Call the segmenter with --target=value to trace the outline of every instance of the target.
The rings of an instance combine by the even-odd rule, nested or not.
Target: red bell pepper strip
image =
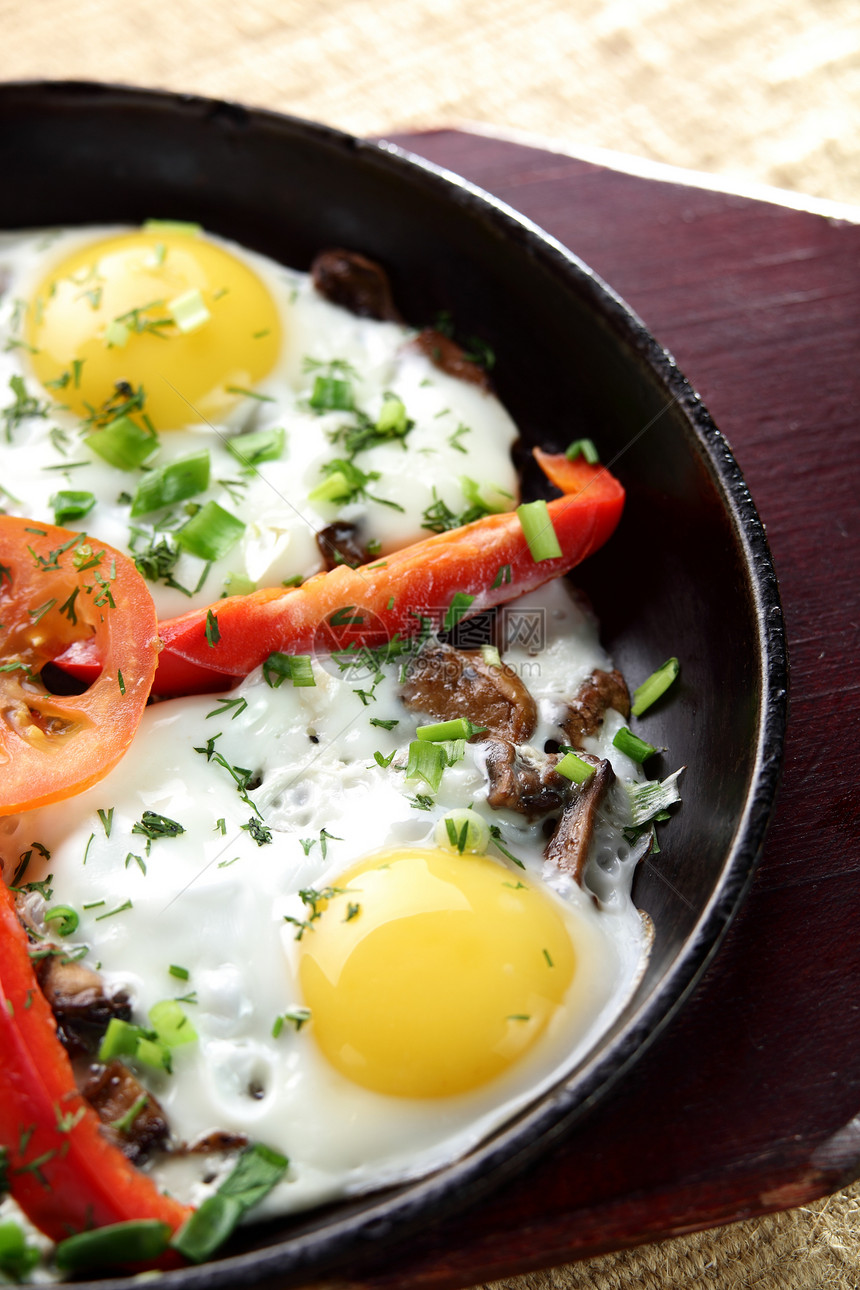
[[[295,654],[360,644],[381,645],[397,632],[406,637],[419,631],[421,613],[445,611],[456,591],[475,597],[464,616],[505,602],[564,573],[598,549],[613,533],[624,507],[624,488],[604,467],[535,449],[534,456],[546,475],[566,496],[549,503],[549,513],[563,552],[561,558],[534,563],[515,512],[485,517],[465,527],[440,534],[355,570],[344,566],[314,577],[296,589],[275,588],[224,599],[213,606],[161,622],[159,629],[164,646],[158,664],[153,691],[163,697],[227,689],[276,650]],[[90,683],[99,673],[99,660],[92,646],[80,642],[55,661],[69,673]],[[221,638],[213,644],[215,633],[208,618],[211,612]]]
[[[0,1142],[8,1151],[8,1177],[11,1194],[33,1223],[50,1238],[59,1242],[74,1233],[127,1220],[158,1219],[176,1231],[192,1210],[159,1192],[150,1178],[132,1165],[102,1134],[98,1117],[78,1093],[67,1054],[58,1037],[54,1017],[37,983],[29,956],[27,936],[15,912],[13,893],[0,881]],[[177,1263],[176,1255],[169,1255],[168,1262]]]
[[[625,496],[623,487],[604,467],[537,451],[535,455],[548,477],[564,489],[566,495],[549,503],[548,510],[563,555],[535,562],[516,512],[489,515],[463,527],[437,535],[355,569],[345,566],[317,575],[294,589],[273,588],[225,599],[210,607],[161,622],[158,631],[163,643],[153,688],[161,696],[212,690],[250,672],[275,651],[299,654],[384,644],[397,634],[405,638],[419,633],[422,618],[431,620],[433,628],[440,628],[457,592],[472,599],[460,617],[469,616],[525,593],[565,573],[604,544],[620,520]]]

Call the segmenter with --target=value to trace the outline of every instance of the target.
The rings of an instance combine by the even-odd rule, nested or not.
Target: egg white
[[[515,506],[519,487],[509,453],[517,428],[496,397],[448,375],[407,345],[415,332],[399,324],[362,319],[323,299],[308,277],[229,241],[205,234],[251,268],[270,290],[282,319],[284,342],[279,362],[267,378],[220,424],[196,424],[160,434],[160,449],[146,464],[158,467],[206,447],[211,453],[211,487],[191,499],[196,503],[214,500],[247,525],[235,548],[210,566],[186,552],[172,576],[189,594],[160,582],[149,583],[161,618],[210,603],[249,581],[262,587],[312,575],[324,566],[314,535],[336,519],[362,524],[367,537],[379,541],[383,553],[430,535],[421,517],[438,497],[457,515],[468,507],[462,477],[493,488],[493,502],[503,508]],[[61,396],[45,392],[29,371],[26,346],[21,343],[23,312],[44,275],[82,245],[129,230],[115,226],[72,230],[0,234],[0,412],[15,403],[9,379],[23,376],[29,394],[51,405],[49,415],[27,417],[0,441],[0,510],[53,523],[52,495],[62,489],[90,492],[99,500],[80,525],[121,550],[145,548],[149,531],[169,518],[169,510],[130,520],[128,505],[117,501],[121,493],[133,494],[143,471],[120,471],[99,458],[81,440],[81,421],[61,406]],[[368,491],[374,496],[344,505],[309,501],[309,494],[320,481],[322,464],[344,455],[331,436],[355,419],[349,412],[317,413],[307,406],[317,369],[308,370],[308,359],[320,365],[339,359],[353,367],[356,405],[375,419],[388,392],[398,395],[414,425],[404,442],[392,441],[359,453],[355,463],[366,473],[381,472]],[[224,444],[245,430],[264,430],[277,426],[286,429],[284,456],[245,472]]]
[[[543,831],[513,812],[492,812],[486,802],[486,773],[480,744],[467,746],[464,759],[446,771],[430,810],[414,804],[424,785],[404,781],[405,750],[422,716],[406,712],[399,700],[396,665],[363,701],[361,678],[315,659],[313,688],[269,687],[258,671],[227,696],[176,700],[148,709],[129,754],[102,783],[68,801],[0,821],[0,855],[8,882],[21,854],[38,840],[51,861],[32,860],[25,880],[53,878],[53,899],[81,911],[81,922],[68,947],[84,946],[110,986],[127,990],[142,1025],[153,1003],[182,994],[200,1041],[175,1051],[173,1075],[142,1074],[164,1107],[175,1139],[190,1141],[215,1129],[242,1133],[285,1152],[291,1169],[257,1214],[287,1212],[423,1174],[461,1155],[581,1059],[622,1008],[642,967],[646,938],[628,893],[636,858],[615,823],[601,827],[591,878],[602,905],[543,861]],[[537,1045],[504,1075],[479,1090],[446,1099],[391,1098],[357,1087],[328,1065],[313,1041],[313,1023],[272,1036],[274,1019],[300,1005],[294,923],[307,912],[297,892],[330,885],[357,860],[397,844],[432,845],[435,824],[451,808],[469,806],[503,829],[505,843],[560,907],[582,963],[564,1005]],[[245,535],[229,555],[210,566],[184,555],[173,576],[194,594],[151,583],[160,617],[212,602],[238,578],[263,586],[310,575],[323,567],[314,534],[337,518],[360,523],[386,552],[427,535],[422,513],[439,497],[457,514],[467,506],[464,475],[513,506],[519,489],[509,454],[517,429],[495,397],[441,372],[407,344],[413,333],[399,325],[359,319],[319,297],[309,278],[235,245],[221,242],[265,282],[280,311],[286,343],[276,368],[224,422],[162,433],[157,466],[207,446],[212,464],[213,486],[194,501],[214,499],[246,523]],[[119,549],[130,549],[129,512],[117,495],[134,490],[142,472],[119,472],[85,450],[77,418],[55,405],[47,417],[27,417],[0,445],[0,508],[52,522],[51,496],[61,487],[89,491],[99,499],[84,526]],[[505,655],[538,699],[540,719],[533,748],[559,737],[560,704],[594,668],[609,666],[589,617],[556,584],[510,606],[512,646]],[[355,370],[356,404],[375,418],[388,391],[400,397],[413,424],[406,443],[380,444],[360,454],[356,465],[381,474],[370,499],[344,506],[308,501],[325,462],[343,454],[331,438],[351,417],[307,408],[314,377],[305,360],[343,360]],[[17,309],[49,269],[83,243],[126,230],[102,229],[0,235],[0,411],[12,401],[9,380],[21,374],[36,399],[47,397],[29,373]],[[217,1185],[220,1157],[159,1158],[151,1167],[159,1185],[197,1204]],[[286,429],[285,455],[244,476],[224,441],[244,431],[277,426]],[[609,758],[621,778],[641,779],[641,770],[610,745],[617,723],[611,713],[589,749]],[[147,809],[181,822],[185,833],[150,844],[131,830]],[[200,750],[210,748],[260,781],[244,802],[224,765]],[[256,807],[275,838],[259,847],[247,828]],[[540,650],[519,627],[536,614],[545,636]],[[189,969],[187,985],[168,974],[171,963]],[[369,724],[372,717],[399,721],[393,732]],[[150,529],[158,514],[134,522]]]
[[[194,992],[186,1007],[200,1042],[174,1050],[174,1074],[142,1076],[163,1105],[175,1137],[188,1142],[216,1128],[241,1133],[285,1152],[290,1172],[265,1203],[262,1213],[286,1212],[426,1173],[461,1155],[583,1057],[623,1006],[642,967],[646,936],[628,893],[636,858],[615,825],[602,840],[612,853],[600,873],[602,905],[543,860],[544,832],[514,812],[490,810],[481,744],[467,745],[464,759],[446,771],[430,809],[418,809],[414,800],[427,786],[404,779],[405,749],[425,716],[408,712],[398,698],[399,668],[391,666],[366,705],[356,691],[368,683],[317,658],[314,688],[269,687],[258,671],[228,695],[172,700],[149,709],[128,755],[104,781],[73,799],[0,821],[0,847],[6,879],[21,853],[38,840],[51,854],[43,864],[35,854],[25,879],[53,877],[53,899],[81,912],[80,924],[67,946],[88,945],[87,963],[98,966],[110,986],[127,989],[141,1025],[154,1002]],[[358,1087],[329,1066],[314,1043],[313,1019],[298,1032],[288,1024],[273,1038],[274,1018],[303,1004],[296,971],[296,928],[284,919],[307,916],[298,890],[333,885],[344,870],[362,858],[397,844],[433,845],[434,824],[450,808],[468,806],[502,828],[505,843],[561,910],[580,963],[564,1005],[534,1048],[501,1077],[464,1095],[437,1099],[387,1097]],[[540,719],[532,746],[559,735],[559,705],[595,667],[607,665],[590,618],[557,583],[516,603],[521,610],[542,615],[547,637],[542,652],[515,645],[506,656],[538,699]],[[221,1160],[194,1157],[157,1160],[152,1169],[159,1184],[196,1204],[212,1189]],[[248,794],[273,834],[272,844],[257,846],[246,827],[252,815],[226,768],[204,752],[211,738],[227,763],[249,769],[258,785]],[[131,830],[147,809],[183,824],[182,836],[154,840],[147,855],[145,839]],[[639,779],[642,772],[612,746],[608,731],[591,744],[624,778]],[[187,983],[169,976],[171,963],[189,969]],[[391,731],[370,724],[372,717],[399,722]],[[376,752],[395,757],[387,768],[374,759]],[[513,879],[521,872],[496,852]],[[108,837],[99,810],[112,812]]]

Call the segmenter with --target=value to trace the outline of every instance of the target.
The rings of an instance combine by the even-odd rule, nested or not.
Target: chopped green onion
[[[464,616],[475,599],[474,595],[458,592],[453,596],[446,614],[443,627],[443,631],[450,631]]]
[[[283,1176],[288,1166],[288,1158],[260,1144],[255,1144],[244,1152],[235,1168],[220,1186],[215,1195],[207,1198],[189,1217],[172,1240],[171,1245],[191,1261],[199,1263],[209,1258],[230,1235],[245,1212],[264,1198]]]
[[[445,741],[437,746],[444,749],[447,759],[447,765],[452,766],[459,761],[464,759],[465,755],[465,740],[461,738],[459,739]]]
[[[133,1024],[114,1017],[109,1022],[98,1051],[98,1062],[107,1063],[115,1058],[123,1056],[133,1056],[136,1052],[137,1046],[142,1034],[141,1028]]]
[[[210,320],[211,315],[204,301],[199,288],[192,288],[168,302],[167,307],[169,312],[178,328],[183,334],[196,330]]]
[[[145,1036],[141,1036],[138,1041],[137,1047],[134,1054],[137,1060],[155,1069],[163,1069],[169,1072],[171,1068],[171,1058],[168,1046],[157,1040],[152,1040]]]
[[[79,922],[79,917],[76,911],[67,905],[57,905],[45,911],[44,920],[46,924],[53,922],[58,924],[56,930],[59,936],[66,937],[70,935],[77,929]]]
[[[680,669],[678,659],[673,657],[668,660],[639,686],[634,690],[633,701],[631,711],[634,716],[639,716],[655,703],[665,692],[677,677]]]
[[[154,1219],[126,1221],[79,1233],[60,1242],[55,1248],[54,1256],[57,1267],[64,1272],[76,1272],[90,1269],[111,1267],[156,1259],[167,1250],[172,1230],[168,1224]]]
[[[96,503],[96,497],[89,491],[60,490],[50,498],[49,505],[54,509],[55,523],[61,527],[84,518],[93,508]]]
[[[407,779],[422,778],[434,792],[438,790],[444,770],[448,764],[445,751],[439,744],[420,739],[410,742],[406,775]]]
[[[312,408],[322,411],[334,410],[351,411],[354,407],[354,399],[352,382],[335,377],[316,376],[313,391],[309,401]]]
[[[277,688],[288,678],[295,687],[315,687],[316,683],[313,673],[311,656],[306,654],[300,655],[290,655],[274,650],[263,663],[263,676],[270,688]]]
[[[313,501],[330,501],[347,500],[355,490],[353,486],[342,471],[336,470],[330,474],[308,494],[308,500]]]
[[[235,1229],[244,1213],[244,1208],[238,1199],[217,1192],[205,1200],[188,1218],[171,1242],[172,1246],[192,1262],[200,1263],[208,1259],[229,1237]]]
[[[204,560],[214,561],[228,554],[240,539],[246,527],[245,523],[213,501],[209,501],[176,532],[176,539],[184,549]]]
[[[500,566],[494,580],[491,585],[491,589],[495,589],[504,584],[510,584],[512,580],[512,566],[509,564]]]
[[[285,445],[285,431],[283,427],[272,427],[267,429],[239,435],[231,439],[226,440],[225,445],[234,457],[244,465],[254,466],[262,462],[279,458],[283,453]]]
[[[40,1261],[40,1252],[36,1247],[27,1245],[25,1234],[15,1221],[0,1222],[0,1280],[0,1284],[6,1284],[7,1279],[15,1284],[29,1281],[29,1274]],[[0,1155],[0,1165],[4,1164],[4,1157]]]
[[[451,740],[470,739],[475,733],[483,733],[487,728],[473,725],[467,718],[459,718],[447,721],[418,726],[416,730],[416,735],[419,740],[437,743]]]
[[[631,805],[632,825],[639,826],[648,822],[669,806],[681,799],[676,783],[683,767],[662,781],[647,781],[643,783],[626,786]]]
[[[459,808],[449,812],[438,821],[434,834],[437,845],[462,853],[485,854],[490,841],[490,832],[489,827],[482,817],[468,808]]]
[[[118,1057],[132,1057],[154,1068],[170,1070],[171,1064],[169,1048],[162,1042],[152,1039],[141,1027],[117,1018],[112,1018],[105,1033],[98,1051],[98,1062],[107,1063]]]
[[[249,594],[257,590],[257,584],[252,580],[244,575],[234,572],[226,575],[224,582],[224,591],[226,595],[244,595]]]
[[[189,970],[186,968],[179,965],[175,965],[171,964],[168,969],[169,974],[173,977],[182,980],[188,980],[190,975]]]
[[[210,471],[210,455],[207,449],[176,460],[161,468],[145,474],[138,486],[131,505],[131,516],[135,517],[182,501],[206,489],[209,485]]]
[[[376,424],[376,430],[380,435],[404,436],[409,428],[409,424],[404,403],[398,396],[388,393],[385,397]]]
[[[626,726],[619,729],[613,739],[613,745],[640,765],[657,751],[656,747],[636,736]]]
[[[143,224],[142,229],[143,233],[168,234],[191,236],[198,236],[202,231],[202,226],[198,223],[186,221],[150,219]]]
[[[124,322],[119,319],[114,319],[105,327],[104,334],[104,338],[105,344],[109,347],[124,348],[128,341],[130,333],[130,329]]]
[[[499,651],[496,646],[488,644],[483,644],[481,648],[482,657],[485,664],[492,667],[501,668],[502,664]]]
[[[550,517],[546,501],[540,499],[533,502],[520,505],[516,511],[533,559],[538,562],[559,557],[563,554]]]
[[[289,667],[291,680],[294,687],[314,687],[316,684],[313,673],[310,655],[295,655],[290,657]]]
[[[288,1165],[287,1159],[280,1153],[259,1143],[255,1143],[244,1152],[233,1170],[219,1187],[219,1194],[237,1199],[245,1208],[249,1208],[261,1201],[283,1176]]]
[[[595,767],[573,753],[568,751],[555,766],[556,771],[573,782],[583,784],[592,777],[595,772]]]
[[[168,1047],[172,1048],[195,1042],[198,1037],[193,1026],[177,1001],[171,999],[156,1003],[149,1010],[150,1023],[160,1041]]]
[[[590,438],[582,438],[572,442],[565,451],[565,456],[570,460],[574,460],[581,456],[590,464],[599,464],[599,455],[593,442]]]
[[[466,500],[475,508],[491,513],[502,513],[510,509],[510,503],[514,500],[512,494],[495,483],[484,484],[483,491],[475,480],[467,476],[461,476],[459,481],[461,489]]]
[[[127,416],[120,416],[109,423],[102,429],[97,430],[85,437],[84,443],[110,464],[119,469],[127,471],[138,469],[156,449],[159,443],[158,436],[141,428]]]

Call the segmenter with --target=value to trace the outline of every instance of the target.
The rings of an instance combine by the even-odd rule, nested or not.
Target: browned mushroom
[[[140,1161],[153,1150],[164,1147],[169,1135],[168,1124],[163,1111],[154,1096],[145,1089],[127,1067],[115,1060],[104,1066],[92,1066],[80,1092],[100,1117],[106,1135],[132,1161]]]
[[[42,960],[38,969],[38,978],[43,993],[56,1018],[60,1037],[71,1054],[94,1053],[110,1020],[114,1017],[128,1021],[131,1011],[127,996],[121,992],[110,995],[101,976],[84,965],[61,954],[52,954]]]
[[[613,708],[626,718],[629,714],[630,706],[628,690],[622,674],[616,670],[609,672],[596,669],[582,684],[577,694],[568,704],[568,712],[561,724],[568,742],[572,747],[581,748],[583,739],[596,733],[608,709]]]
[[[488,664],[480,651],[459,650],[443,642],[425,646],[410,667],[400,696],[406,707],[445,720],[467,718],[476,726],[485,728],[490,734],[517,744],[528,742],[536,727],[537,711],[534,699],[513,669]]]
[[[185,1155],[234,1152],[244,1149],[248,1144],[247,1135],[223,1130],[213,1130],[196,1139],[192,1142],[176,1148],[172,1154]]]
[[[382,266],[358,253],[336,248],[321,252],[314,260],[311,269],[312,280],[316,289],[324,298],[358,316],[385,321],[403,322],[393,302],[389,279]]]
[[[598,811],[615,777],[610,762],[601,759],[597,764],[594,773],[580,788],[579,792],[569,800],[545,850],[545,857],[580,884],[585,865]]]
[[[572,790],[571,781],[555,771],[558,754],[533,761],[518,751],[508,740],[492,739],[485,742],[487,771],[489,782],[488,803],[495,809],[508,809],[516,811],[531,819],[536,819],[558,810],[566,803]]]
[[[370,561],[371,557],[359,540],[359,529],[355,524],[345,521],[336,521],[316,533],[317,545],[329,571],[342,564],[355,568]]]
[[[421,351],[436,367],[454,377],[476,385],[488,392],[493,388],[486,370],[468,357],[462,347],[443,333],[431,328],[425,328],[410,342],[410,346]]]

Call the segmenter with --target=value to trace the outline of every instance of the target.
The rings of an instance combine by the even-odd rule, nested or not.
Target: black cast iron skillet
[[[545,1149],[616,1081],[677,1008],[710,957],[750,882],[775,796],[784,735],[787,678],[784,637],[776,580],[761,523],[730,450],[674,362],[620,299],[571,253],[487,194],[397,148],[363,142],[322,126],[200,98],[89,84],[0,85],[0,228],[123,221],[154,217],[193,220],[303,271],[319,249],[339,245],[360,251],[386,265],[401,312],[417,326],[450,309],[462,335],[478,334],[495,349],[497,390],[522,430],[524,442],[559,449],[578,436],[590,435],[629,491],[626,512],[615,538],[576,575],[593,600],[608,651],[634,684],[674,653],[683,662],[680,683],[649,717],[648,739],[671,750],[656,774],[686,765],[682,806],[662,831],[662,852],[640,866],[633,895],[654,921],[656,936],[650,964],[632,1002],[586,1063],[465,1159],[419,1182],[305,1215],[245,1229],[213,1264],[163,1274],[162,1287],[287,1287],[317,1276],[476,1198]],[[543,485],[529,468],[523,485],[533,496]],[[99,1285],[131,1287],[126,1278]]]

